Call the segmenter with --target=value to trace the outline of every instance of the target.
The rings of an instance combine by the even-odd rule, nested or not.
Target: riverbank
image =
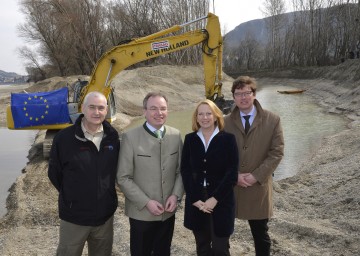
[[[302,166],[296,176],[274,183],[275,216],[270,223],[270,234],[273,242],[272,255],[284,256],[301,255],[335,255],[358,255],[360,251],[360,197],[359,192],[360,174],[359,170],[360,154],[360,83],[319,79],[303,80],[284,78],[258,78],[259,87],[263,85],[280,84],[306,90],[306,93],[314,97],[323,108],[331,113],[346,116],[349,120],[348,129],[329,137],[323,139],[318,151]],[[40,131],[29,153],[29,162],[25,169],[25,173],[20,176],[10,190],[10,195],[7,201],[8,213],[0,222],[0,255],[53,255],[57,245],[58,234],[57,193],[47,179],[47,162],[42,157],[42,141],[45,134]],[[202,72],[201,67],[184,67],[163,66],[125,71],[121,73],[121,79],[115,78],[115,96],[118,103],[116,108],[122,112],[114,125],[120,131],[136,116],[141,115],[141,102],[144,95],[151,90],[160,90],[169,96],[170,110],[179,110],[192,107],[203,97]],[[115,233],[113,255],[129,255],[129,229],[128,220],[123,213],[124,199],[119,192],[119,207],[115,215]],[[172,254],[176,256],[184,256],[195,255],[195,246],[191,232],[183,228],[182,221],[183,213],[181,208],[177,215]],[[231,239],[231,255],[254,255],[250,232],[245,222],[236,220],[236,230]],[[54,78],[27,89],[31,91],[43,88],[51,89],[65,79]],[[225,77],[224,92],[227,99],[231,98],[230,88],[232,79]],[[0,124],[4,117],[3,109],[8,98],[0,93]]]

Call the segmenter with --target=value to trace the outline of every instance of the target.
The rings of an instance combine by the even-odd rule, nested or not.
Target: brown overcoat
[[[263,109],[255,98],[254,103],[257,113],[248,133],[249,134],[245,134],[244,128],[240,119],[240,112],[237,106],[225,119],[225,131],[229,132],[234,134],[236,138],[240,156],[239,173],[252,173],[258,182],[250,187],[244,188],[239,186],[235,186],[234,190],[236,202],[236,218],[248,220],[261,219],[265,219],[269,218],[273,215],[272,184],[272,175],[280,162],[284,154],[284,141],[282,129],[280,121],[280,117],[275,114]]]

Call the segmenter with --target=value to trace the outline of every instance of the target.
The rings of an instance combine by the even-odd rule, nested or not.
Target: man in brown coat
[[[238,173],[238,182],[234,189],[236,201],[236,218],[241,219],[248,220],[254,240],[256,256],[270,255],[271,240],[268,234],[268,223],[269,219],[273,214],[272,189],[272,175],[283,157],[284,151],[284,142],[282,129],[279,116],[275,114],[263,109],[260,104],[256,99],[256,83],[254,79],[247,76],[240,76],[234,81],[231,89],[236,106],[230,114],[225,117],[225,130],[234,134],[236,138],[240,156],[240,163]]]

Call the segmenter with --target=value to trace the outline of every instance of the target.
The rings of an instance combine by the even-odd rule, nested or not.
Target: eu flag
[[[15,128],[20,128],[52,124],[70,123],[69,113],[67,105],[68,90],[67,86],[58,90],[48,92],[26,93],[11,93],[11,109]]]

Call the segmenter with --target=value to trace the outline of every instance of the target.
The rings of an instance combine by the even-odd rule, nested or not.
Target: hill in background
[[[18,74],[14,72],[8,72],[1,70],[0,71],[0,84],[19,84],[26,83],[28,79],[28,76],[23,76]]]

